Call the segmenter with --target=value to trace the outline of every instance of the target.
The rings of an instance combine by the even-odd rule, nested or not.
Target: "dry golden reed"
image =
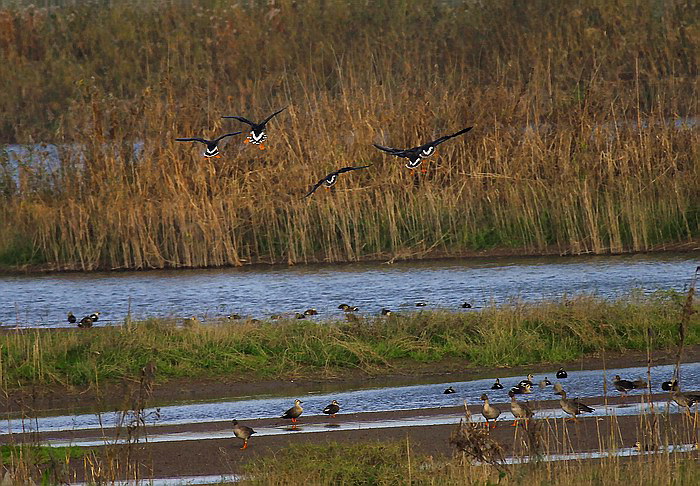
[[[282,0],[274,2],[102,2],[48,8],[6,8],[0,11],[0,143],[57,143],[63,163],[58,171],[20,169],[21,191],[7,173],[0,178],[0,264],[44,263],[56,268],[147,268],[234,265],[256,262],[348,261],[464,254],[494,248],[523,253],[598,253],[647,250],[697,242],[700,213],[697,58],[700,36],[698,8],[693,2],[643,0],[438,2],[424,0],[379,2]],[[258,120],[284,106],[290,107],[269,124],[269,150],[261,151],[235,136],[223,145],[221,159],[203,160],[202,147],[173,141],[177,137],[217,135],[246,127],[221,115],[242,115]],[[401,161],[374,150],[372,143],[408,147],[473,124],[471,133],[441,145],[437,154],[423,163],[428,173],[411,176]],[[302,199],[309,186],[337,167],[373,163],[372,168],[343,175],[335,189]],[[142,142],[143,150],[135,157],[133,145]]]

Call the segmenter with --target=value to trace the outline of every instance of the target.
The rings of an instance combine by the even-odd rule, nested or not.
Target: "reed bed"
[[[0,333],[0,386],[10,389],[32,385],[84,386],[111,383],[136,375],[150,362],[158,371],[156,379],[161,382],[176,378],[200,379],[210,377],[243,380],[337,377],[347,373],[379,374],[414,369],[416,364],[451,360],[463,366],[508,366],[550,362],[557,363],[604,351],[619,352],[627,350],[668,349],[678,345],[678,327],[683,299],[676,294],[665,293],[647,297],[637,296],[611,302],[590,296],[536,304],[513,303],[505,306],[488,308],[476,313],[423,312],[385,318],[360,318],[348,322],[283,320],[279,321],[233,321],[185,326],[180,322],[158,319],[129,323],[120,327],[95,328],[87,330],[27,330]],[[692,313],[684,340],[685,346],[700,344],[700,314]],[[513,346],[526,341],[529,346]]]
[[[341,0],[281,2],[99,2],[47,8],[0,8],[0,143],[55,143],[62,165],[50,171],[24,157],[14,180],[10,160],[0,161],[0,265],[42,264],[58,269],[133,269],[408,258],[495,250],[522,253],[600,253],[649,250],[697,242],[700,214],[697,59],[700,37],[698,6],[686,1],[615,0],[447,2],[390,0],[371,4]],[[220,116],[237,114],[260,119],[284,106],[290,107],[270,123],[268,151],[245,146],[235,137],[224,146],[222,159],[203,160],[200,147],[173,141],[178,136],[212,136],[246,127]],[[408,147],[472,124],[476,128],[464,137],[440,146],[438,154],[425,162],[429,172],[412,177],[399,160],[380,154],[371,143]],[[372,168],[343,177],[333,191],[302,199],[309,186],[338,166],[374,163]]]

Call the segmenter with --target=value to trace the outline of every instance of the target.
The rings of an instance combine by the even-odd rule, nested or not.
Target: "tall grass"
[[[675,127],[674,118],[698,116],[698,10],[692,2],[639,0],[441,2],[392,0],[370,4],[339,0],[300,2],[284,0],[272,4],[205,2],[91,3],[45,9],[7,8],[0,10],[0,141],[14,143],[57,142],[63,165],[55,172],[21,166],[21,192],[8,175],[0,178],[0,263],[45,262],[54,267],[80,269],[239,265],[252,262],[348,261],[375,258],[418,258],[425,255],[455,255],[499,247],[521,252],[597,253],[647,250],[696,240],[700,232],[700,172],[697,126]],[[201,160],[201,148],[174,142],[176,136],[215,135],[242,126],[219,118],[228,113],[260,118],[283,106],[290,108],[269,124],[270,148],[264,152],[230,140],[217,162]],[[408,147],[468,125],[477,126],[466,137],[441,145],[438,155],[427,161],[428,174],[412,177],[399,161],[382,155],[371,146],[372,142]],[[352,163],[375,163],[371,169],[342,177],[335,191],[301,199],[307,188],[332,169]],[[143,140],[144,151],[136,158],[132,144]]]
[[[298,321],[223,323],[215,325],[184,327],[165,320],[153,320],[122,327],[55,332],[38,330],[0,333],[0,378],[5,389],[13,389],[30,384],[71,386],[113,382],[137,375],[144,365],[157,366],[157,379],[221,377],[240,380],[334,377],[353,371],[374,374],[415,369],[415,364],[454,360],[464,366],[507,366],[571,360],[587,354],[608,351],[667,349],[677,345],[677,324],[681,308],[676,295],[664,295],[615,301],[587,298],[538,304],[515,304],[474,313],[422,312],[410,315],[342,322],[324,322]],[[700,314],[690,316],[686,345],[700,344]]]
[[[411,453],[403,442],[387,442],[365,444],[347,444],[331,443],[324,445],[303,444],[288,448],[273,456],[256,459],[245,467],[249,475],[240,482],[246,485],[264,485],[277,484],[290,486],[307,484],[328,485],[351,484],[394,485],[494,485],[530,485],[534,484],[559,485],[691,485],[697,484],[697,476],[700,472],[697,459],[680,454],[656,454],[650,457],[641,456],[628,459],[613,456],[599,461],[581,460],[516,466],[508,476],[487,465],[460,464],[457,460],[444,462],[431,457]]]

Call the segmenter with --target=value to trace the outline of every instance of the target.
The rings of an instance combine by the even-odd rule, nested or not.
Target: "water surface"
[[[382,308],[405,311],[414,310],[417,301],[427,302],[429,308],[459,309],[460,303],[467,301],[476,308],[517,298],[528,301],[557,298],[563,295],[593,294],[613,298],[637,289],[645,292],[673,289],[681,291],[687,286],[700,260],[699,253],[610,256],[465,259],[414,262],[393,264],[367,263],[336,265],[311,265],[292,267],[262,267],[192,270],[0,276],[0,324],[27,326],[69,326],[64,317],[69,310],[79,317],[97,311],[102,312],[101,323],[121,323],[130,310],[134,318],[196,316],[202,320],[234,313],[261,318],[274,314],[301,311],[312,307],[318,309],[320,317],[338,317],[343,313],[336,308],[342,302],[360,307],[360,314],[377,315]]]

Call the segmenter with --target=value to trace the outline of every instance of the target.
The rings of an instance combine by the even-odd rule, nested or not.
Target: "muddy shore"
[[[320,421],[341,423],[352,416],[338,415],[335,420],[324,417],[303,419],[296,434],[287,424],[288,434],[269,436],[252,437],[248,450],[240,450],[242,441],[233,437],[221,439],[205,439],[193,441],[173,441],[133,445],[130,451],[131,457],[137,457],[142,477],[168,477],[246,473],[246,464],[257,458],[274,455],[301,444],[325,445],[332,442],[344,444],[409,440],[412,452],[420,456],[429,456],[436,460],[451,458],[455,452],[448,440],[464,413],[458,407],[453,410],[455,414],[454,424],[407,427],[348,430],[334,430],[330,424],[328,432],[302,433],[304,424]],[[606,449],[632,447],[640,438],[640,417],[622,416],[615,419],[596,417],[578,419],[578,423],[558,419],[542,420],[539,424],[550,434],[544,452],[549,454],[600,451],[601,437],[607,440],[614,438],[612,444],[602,444]],[[502,447],[506,456],[524,454],[525,428],[521,425],[514,428],[509,421],[500,423],[490,434]],[[668,434],[682,443],[700,440],[697,426],[693,430],[692,421],[679,414],[674,414],[660,424],[660,438]],[[127,456],[126,446],[94,447],[98,456],[116,455],[123,458]],[[85,477],[82,460],[71,463],[71,476],[78,481]],[[279,419],[265,419],[246,422],[254,428],[269,423],[280,423]],[[406,413],[384,412],[380,417],[387,419],[408,418]],[[555,402],[541,402],[540,406],[547,407]],[[422,415],[428,411],[411,411]],[[120,477],[128,477],[123,470]]]
[[[413,362],[396,364],[390,373],[379,375],[369,375],[356,370],[343,370],[334,375],[314,376],[291,380],[254,381],[242,376],[220,379],[176,380],[156,384],[149,404],[153,406],[187,400],[211,400],[258,395],[300,395],[309,391],[322,389],[328,391],[368,387],[383,387],[448,382],[456,382],[487,378],[546,373],[552,374],[560,365],[571,371],[578,370],[647,366],[647,352],[626,352],[587,356],[575,361],[564,363],[544,363],[508,368],[474,367],[464,360],[455,360],[424,364]],[[81,389],[62,387],[28,387],[8,391],[0,397],[0,413],[55,413],[114,409],[120,407],[132,382],[104,384],[99,391],[93,388]],[[651,358],[651,366],[675,363],[677,350],[653,351]],[[684,348],[683,362],[700,362],[700,345]]]

